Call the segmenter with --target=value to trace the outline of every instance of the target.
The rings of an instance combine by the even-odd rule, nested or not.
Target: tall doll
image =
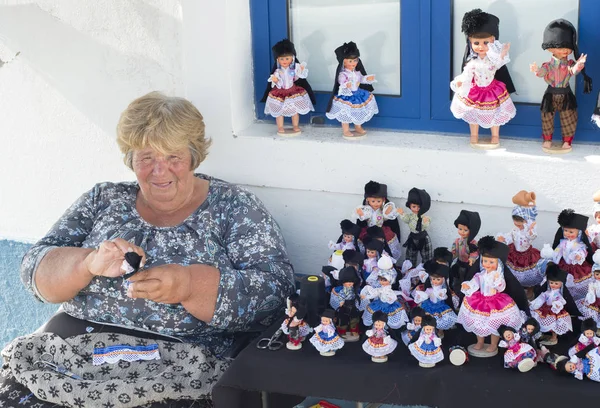
[[[335,49],[335,53],[338,63],[333,90],[326,112],[327,119],[335,119],[342,123],[343,137],[348,140],[356,140],[365,137],[366,131],[361,126],[379,112],[375,97],[372,93],[376,75],[368,75],[360,58],[359,50],[354,42],[348,42]],[[354,133],[350,129],[350,123],[354,124]]]
[[[413,265],[417,265],[417,258],[419,253],[421,254],[422,264],[433,258],[433,247],[427,231],[430,225],[430,218],[424,215],[430,209],[431,203],[430,195],[423,189],[412,188],[409,192],[406,204],[406,207],[410,209],[410,213],[405,213],[403,209],[399,208],[397,210],[400,219],[408,225],[410,232],[409,236],[404,245],[406,248],[406,259],[410,260]]]
[[[265,102],[265,114],[275,117],[279,136],[295,136],[301,133],[299,125],[299,116],[314,110],[314,105],[316,101],[313,91],[307,80],[308,71],[305,63],[300,64],[296,56],[296,51],[293,43],[286,38],[275,44],[272,49],[275,60],[264,95],[260,102]],[[284,117],[291,117],[293,127],[291,131],[284,129]]]
[[[311,337],[310,342],[320,353],[323,356],[329,357],[330,356],[334,356],[337,350],[341,349],[344,345],[344,340],[337,334],[334,322],[335,312],[330,309],[325,309],[321,315],[321,324],[314,328],[315,334]]]
[[[388,325],[393,329],[397,329],[408,322],[408,317],[404,306],[399,303],[397,293],[392,289],[391,285],[396,279],[396,271],[393,268],[389,269],[380,269],[378,272],[379,280],[378,280],[380,287],[375,288],[367,284],[360,292],[361,308],[364,310],[362,318],[364,326],[370,326],[373,322],[372,318],[374,313],[378,311],[384,311],[388,316]]]
[[[461,289],[465,296],[458,315],[457,323],[462,324],[465,331],[474,333],[477,337],[477,343],[468,347],[470,354],[476,357],[490,357],[496,355],[498,343],[500,339],[498,329],[502,324],[512,327],[520,327],[524,320],[519,308],[529,314],[528,304],[522,287],[510,272],[505,273],[505,266],[509,248],[503,243],[496,241],[492,236],[486,236],[479,240],[478,245],[480,255],[478,272],[473,275],[471,279],[462,283]],[[484,340],[486,336],[491,336],[491,342],[486,347]],[[519,298],[519,304],[515,299]]]
[[[419,366],[426,368],[433,368],[435,365],[443,360],[444,356],[441,346],[441,340],[436,334],[436,320],[431,316],[427,315],[422,318],[422,326],[417,335],[413,337],[408,347],[410,352],[419,362]]]
[[[367,234],[367,227],[376,226],[382,227],[384,231],[386,241],[391,251],[391,256],[396,259],[400,259],[401,253],[399,224],[397,220],[398,214],[394,203],[388,200],[387,185],[372,181],[370,181],[364,185],[364,199],[362,205],[357,207],[353,212],[353,217],[358,220],[357,224],[361,227],[361,232],[359,238],[362,241]]]
[[[450,282],[452,288],[456,293],[460,293],[461,285],[465,278],[468,269],[477,259],[479,255],[477,248],[477,244],[476,237],[479,231],[481,225],[481,221],[478,213],[465,210],[461,210],[460,214],[454,222],[455,227],[457,228],[459,237],[453,242],[451,250],[454,262],[451,267]]]
[[[288,334],[288,342],[285,347],[292,350],[298,350],[302,348],[302,342],[312,330],[308,324],[304,320],[306,313],[306,307],[301,301],[299,295],[295,294],[287,298],[287,308],[285,310],[287,317],[283,322],[281,327],[284,334]]]
[[[498,41],[499,35],[499,19],[495,16],[479,9],[475,9],[468,12],[463,16],[461,30],[465,33],[467,42],[462,67],[464,71],[450,83],[451,89],[455,92],[450,109],[455,117],[469,123],[471,139],[471,146],[482,148],[495,148],[499,146],[499,128],[513,118],[517,112],[509,94],[516,91],[506,65],[510,60],[508,56],[510,44],[503,45]],[[491,128],[491,142],[487,144],[479,144],[479,126],[486,128]]]
[[[363,343],[362,347],[365,352],[370,355],[373,362],[380,363],[387,362],[388,358],[387,356],[393,352],[397,346],[397,341],[390,337],[386,329],[388,318],[386,313],[379,311],[373,314],[373,323],[372,328],[366,331],[368,339]]]
[[[571,145],[576,131],[578,115],[576,98],[571,89],[569,83],[571,77],[581,72],[584,77],[583,93],[590,93],[592,89],[592,80],[585,72],[586,54],[580,54],[577,42],[577,34],[574,27],[568,20],[558,19],[549,23],[544,30],[543,36],[542,49],[549,51],[552,55],[551,60],[538,67],[535,62],[530,65],[530,70],[538,77],[542,77],[548,85],[543,97],[540,108],[541,109],[543,150],[548,153],[565,153],[571,151]],[[561,121],[562,145],[556,149],[552,149],[552,141],[554,130],[554,118],[557,110]],[[573,53],[576,60],[567,58]]]
[[[587,228],[586,233],[588,235],[588,239],[594,252],[600,247],[600,190],[599,190],[593,194],[594,207],[593,205],[592,215],[596,223],[592,225]]]
[[[529,372],[536,364],[536,352],[534,348],[526,342],[522,342],[519,335],[514,328],[502,324],[498,329],[499,334],[502,339],[499,343],[499,347],[506,349],[504,356],[504,368],[512,368],[517,369],[521,372]]]
[[[593,257],[592,278],[588,285],[588,290],[584,298],[577,300],[576,303],[580,311],[585,318],[589,318],[593,320],[598,324],[600,324],[600,250],[597,250]]]
[[[358,325],[360,320],[359,305],[358,299],[359,283],[355,268],[351,266],[343,268],[340,272],[337,286],[332,289],[330,299],[330,305],[336,312],[338,334],[347,342],[354,342],[359,340],[359,329]]]

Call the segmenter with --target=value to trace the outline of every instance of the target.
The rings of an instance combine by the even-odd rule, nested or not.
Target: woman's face
[[[155,208],[168,210],[180,206],[182,202],[189,200],[193,192],[194,184],[194,176],[191,168],[191,154],[187,148],[166,155],[149,148],[133,151],[133,169],[136,175],[143,197],[149,205]]]

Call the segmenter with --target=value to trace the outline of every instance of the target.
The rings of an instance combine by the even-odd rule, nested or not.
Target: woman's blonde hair
[[[191,154],[191,170],[197,168],[200,164],[206,158],[211,141],[205,138],[205,127],[202,115],[192,103],[183,98],[166,96],[159,92],[151,92],[131,102],[121,115],[117,128],[117,142],[121,151],[124,155],[124,163],[133,170],[133,151],[149,147],[163,154],[172,153],[187,147]]]

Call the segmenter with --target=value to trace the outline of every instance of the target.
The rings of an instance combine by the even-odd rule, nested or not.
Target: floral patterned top
[[[35,272],[43,257],[54,248],[61,247],[97,248],[102,241],[120,237],[143,248],[147,257],[145,268],[168,264],[204,264],[216,267],[221,273],[215,312],[212,320],[206,323],[197,319],[180,304],[163,304],[144,299],[127,298],[122,278],[95,277],[77,296],[61,305],[67,313],[77,318],[155,332],[176,337],[185,342],[204,344],[217,354],[225,353],[232,345],[234,332],[247,331],[256,323],[266,325],[282,310],[286,297],[294,291],[293,268],[287,256],[284,239],[278,225],[255,195],[235,185],[201,174],[195,175],[210,182],[207,198],[190,216],[179,225],[171,227],[157,227],[148,223],[138,214],[135,204],[139,187],[137,182],[100,183],[84,194],[68,209],[45,236],[28,251],[22,262],[21,277],[25,285],[39,300],[44,301],[35,285]]]

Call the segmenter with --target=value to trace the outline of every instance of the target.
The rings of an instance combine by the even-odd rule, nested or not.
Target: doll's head
[[[348,288],[355,288],[360,281],[357,272],[355,268],[350,266],[351,267],[345,267],[340,270],[338,276],[338,280],[342,285],[343,287]]]
[[[565,209],[559,214],[558,218],[558,222],[562,230],[562,237],[569,240],[573,240],[578,238],[581,231],[586,231],[588,221],[589,217],[576,213],[571,209]]]
[[[388,316],[385,312],[379,311],[378,311],[373,314],[372,318],[373,322],[373,328],[377,330],[383,330],[385,327],[388,321]]]
[[[455,227],[457,227],[459,236],[464,239],[466,239],[470,242],[475,238],[479,231],[481,225],[481,221],[478,213],[465,210],[461,210],[460,214],[454,222]]]
[[[397,277],[397,273],[393,267],[389,268],[382,268],[382,265],[378,262],[379,271],[377,272],[378,276],[378,281],[381,286],[388,286],[395,282]],[[389,257],[386,258],[390,259]]]
[[[335,316],[335,312],[331,309],[325,309],[321,315],[321,324],[325,326],[327,325],[331,325]]]
[[[363,241],[365,248],[365,253],[366,257],[371,259],[376,258],[382,254],[384,246],[384,243],[377,239],[372,238],[368,237]]]
[[[458,227],[458,233],[460,237],[464,239],[469,237],[470,230],[468,227],[468,226],[462,224],[458,224],[457,229]]]
[[[362,265],[364,260],[364,256],[359,251],[355,250],[345,250],[342,255],[344,262],[344,266],[349,267],[347,266],[352,266],[357,270],[362,269]]]
[[[449,266],[452,261],[452,253],[446,248],[448,247],[437,247],[439,248],[435,248],[433,257],[435,261],[436,262],[443,265]]]
[[[430,195],[423,189],[413,188],[409,191],[406,206],[413,213],[420,216],[426,213],[430,209],[431,201]]]
[[[432,260],[428,260],[430,261],[425,262],[423,266],[428,275],[429,285],[426,280],[425,288],[430,286],[435,287],[443,286],[446,282],[449,277],[449,268],[447,265],[441,264]]]
[[[579,230],[575,228],[563,228],[563,237],[569,240],[574,240],[577,238],[578,238],[580,230]]]
[[[506,326],[507,325],[501,325],[498,329],[500,336],[504,341],[508,342],[512,341],[515,337],[516,330],[514,328]]]
[[[378,256],[378,252],[375,250],[371,249],[367,249],[366,252],[367,259],[368,258],[376,258]]]
[[[589,318],[582,322],[581,329],[582,334],[589,339],[591,339],[596,335],[597,329],[597,325],[596,323],[593,319]]]
[[[354,238],[354,236],[349,234],[342,234],[343,241],[346,243],[350,243],[353,242]]]
[[[551,290],[562,290],[562,289],[566,283],[567,277],[567,272],[560,269],[554,262],[549,262],[546,271],[546,276],[548,288]]]
[[[598,270],[594,270],[593,275],[593,276],[595,280],[600,281],[600,269],[596,269]]]
[[[525,219],[521,217],[516,215],[512,215],[513,222],[514,224],[517,228],[522,230],[523,229],[526,222],[526,220]]]
[[[488,33],[482,32],[480,33],[475,33],[468,37],[469,44],[474,53],[475,53],[481,58],[485,57],[489,49],[489,44],[495,42],[495,37]]]
[[[430,315],[425,315],[422,319],[421,328],[422,332],[427,335],[429,335],[434,334],[437,326],[437,323],[434,317]]]
[[[562,288],[563,284],[561,281],[557,280],[548,280],[548,285],[550,289],[554,290],[558,290]]]
[[[542,49],[550,52],[556,58],[565,59],[572,53],[578,54],[577,40],[577,36],[575,28],[569,21],[562,19],[557,19],[548,24],[544,30],[543,37]],[[575,55],[575,59],[580,56]]]
[[[382,184],[374,181],[370,181],[364,185],[364,204],[371,206],[375,210],[380,209],[387,201],[387,184]]]
[[[426,313],[421,307],[416,307],[411,310],[410,315],[411,320],[414,325],[420,327],[422,324],[422,320]]]
[[[478,242],[478,248],[481,260],[481,267],[488,272],[497,271],[499,267],[504,265],[508,256],[509,248],[506,244],[495,240],[493,236],[483,236]]]
[[[489,272],[497,270],[498,266],[498,258],[495,258],[487,256],[483,256],[481,257],[482,261],[482,265],[485,270]]]
[[[532,336],[536,335],[540,330],[540,326],[536,319],[532,317],[527,319],[523,325],[523,327],[527,333],[528,334]]]
[[[288,39],[283,39],[277,43],[272,47],[272,51],[274,56],[277,63],[280,67],[285,68],[289,67],[295,60],[296,56],[296,52],[294,44]]]
[[[499,20],[496,16],[484,12],[480,9],[475,9],[466,13],[463,17],[461,27],[461,31],[467,36],[467,51],[465,57],[466,60],[469,55],[469,49],[481,56],[485,56],[488,50],[488,44],[492,42],[499,37]]]

